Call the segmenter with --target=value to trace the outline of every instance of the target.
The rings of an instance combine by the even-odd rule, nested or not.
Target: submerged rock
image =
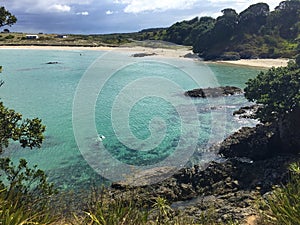
[[[133,57],[144,57],[156,55],[156,53],[136,53],[131,56]]]
[[[49,62],[45,63],[47,64],[59,64],[59,62],[53,61]]]
[[[228,96],[237,94],[241,94],[244,92],[240,88],[232,86],[224,86],[224,87],[206,88],[201,88],[188,91],[187,90],[184,94],[187,96],[197,98],[217,97]]]

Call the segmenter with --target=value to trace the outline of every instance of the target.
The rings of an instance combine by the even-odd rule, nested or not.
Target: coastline
[[[134,46],[130,47],[126,46],[122,47],[107,47],[103,46],[97,47],[84,47],[80,46],[76,47],[72,46],[0,46],[0,50],[3,49],[25,49],[48,50],[82,50],[105,51],[128,52],[134,54],[146,54],[145,57],[159,57],[174,58],[189,59],[196,60],[192,57],[184,57],[189,54],[193,54],[192,50],[188,47],[183,47],[178,49],[160,48],[155,48],[139,46]],[[233,61],[207,61],[203,62],[208,64],[212,63],[228,65],[245,66],[249,67],[268,68],[276,67],[287,66],[289,59],[282,58],[278,59],[244,59]]]
[[[235,65],[242,66],[255,67],[266,68],[270,68],[275,67],[275,68],[279,67],[283,67],[287,66],[290,59],[280,58],[278,59],[242,59],[234,61],[217,61],[214,63],[220,64]]]
[[[17,49],[50,50],[83,50],[104,51],[126,52],[128,52],[134,54],[146,54],[150,56],[144,56],[147,57],[156,57],[177,58],[184,58],[184,56],[192,52],[189,47],[183,47],[179,49],[157,48],[146,47],[140,46],[126,47],[128,46],[120,47],[107,47],[103,46],[97,47],[84,47],[62,46],[0,46],[0,50],[3,49]]]

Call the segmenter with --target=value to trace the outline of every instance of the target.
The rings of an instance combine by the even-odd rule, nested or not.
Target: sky
[[[167,27],[178,21],[191,19],[197,16],[209,16],[216,17],[221,15],[220,11],[225,8],[233,8],[239,13],[251,5],[262,1],[268,4],[272,10],[283,0],[191,0],[95,0],[0,0],[0,5],[4,7],[17,17],[18,22],[11,27],[4,27],[17,32],[37,33],[41,32],[45,33],[74,34],[95,34],[114,33],[133,32],[148,28]]]

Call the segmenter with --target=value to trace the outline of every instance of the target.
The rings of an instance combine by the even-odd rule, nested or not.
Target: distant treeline
[[[234,9],[228,8],[222,10],[223,15],[217,18],[207,17],[195,18],[191,20],[187,21],[178,22],[166,29],[161,28],[144,30],[134,34],[135,38],[142,40],[149,39],[162,40],[184,45],[189,45],[193,46],[194,52],[199,54],[203,58],[208,60],[215,59],[225,59],[274,58],[285,57],[290,58],[295,56],[299,50],[298,45],[300,38],[300,0],[288,0],[282,2],[276,7],[274,11],[270,11],[268,4],[262,3],[255,4],[250,6],[245,10],[238,14]]]

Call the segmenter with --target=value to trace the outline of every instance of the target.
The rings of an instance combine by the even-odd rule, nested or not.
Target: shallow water
[[[4,156],[11,156],[15,161],[20,158],[26,158],[31,165],[36,164],[42,169],[46,170],[51,180],[63,189],[85,188],[95,183],[102,183],[106,181],[103,176],[112,180],[126,177],[130,168],[147,169],[157,166],[170,166],[180,168],[188,161],[205,163],[212,159],[213,154],[207,152],[208,147],[212,144],[220,141],[240,127],[255,125],[255,121],[240,119],[232,116],[232,112],[242,106],[249,104],[242,95],[211,99],[191,99],[183,95],[183,91],[199,87],[210,87],[222,85],[231,85],[243,88],[247,80],[257,75],[258,69],[215,64],[209,65],[197,61],[156,58],[155,57],[133,58],[127,53],[88,51],[12,50],[1,50],[0,55],[3,71],[1,75],[6,84],[0,90],[0,96],[5,105],[14,109],[29,118],[40,117],[47,128],[45,142],[40,150],[20,150],[19,146],[13,143],[5,152]],[[106,156],[95,160],[92,156],[102,149],[106,150]],[[95,121],[93,125],[86,119],[85,115],[94,117]],[[47,62],[58,62],[58,64],[47,64]],[[93,126],[99,136],[94,135]],[[90,152],[86,155],[87,148]]]

